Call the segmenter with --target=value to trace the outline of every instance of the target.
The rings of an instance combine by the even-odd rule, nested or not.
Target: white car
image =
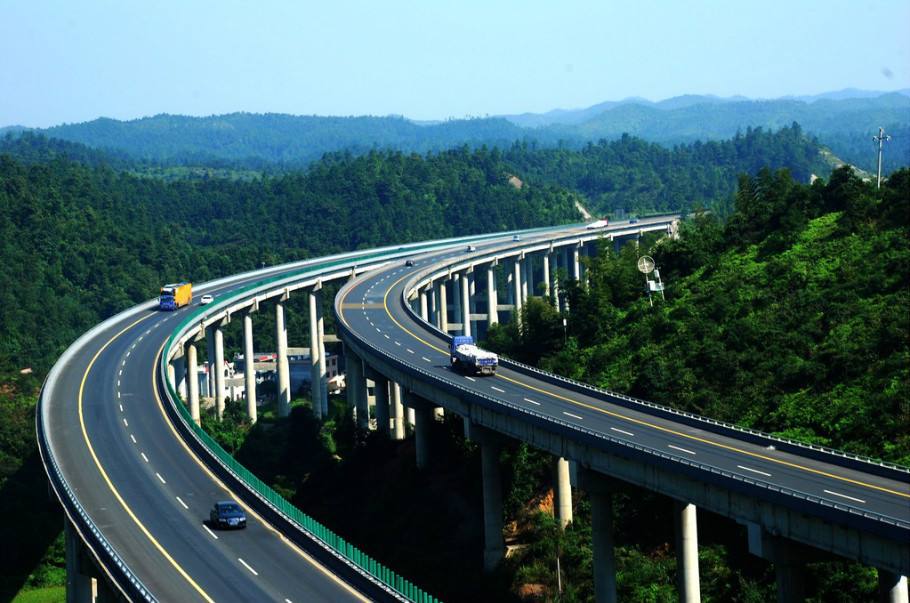
[[[206,305],[212,303],[214,299],[212,295],[210,294],[206,294],[200,297],[200,305]]]
[[[517,234],[516,234],[512,236],[512,241],[516,242],[521,240],[521,236]]]

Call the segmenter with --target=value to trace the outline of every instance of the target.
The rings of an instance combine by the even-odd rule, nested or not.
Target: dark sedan
[[[244,512],[237,502],[229,501],[216,502],[210,512],[210,521],[213,527],[222,528],[234,528],[241,529],[246,527],[247,519]]]

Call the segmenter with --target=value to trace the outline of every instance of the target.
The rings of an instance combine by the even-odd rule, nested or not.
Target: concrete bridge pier
[[[444,333],[448,334],[448,312],[447,289],[447,284],[444,278],[437,282],[438,289],[439,309],[439,319],[438,328]]]
[[[223,418],[225,407],[225,401],[224,352],[224,345],[222,323],[219,323],[211,330],[214,337],[214,359],[210,364],[210,371],[213,371],[215,390],[215,401],[218,421]]]
[[[543,294],[546,299],[549,299],[551,294],[551,283],[550,260],[550,253],[546,251],[542,253],[542,272]]]
[[[291,398],[289,365],[288,360],[288,342],[284,306],[283,302],[287,300],[287,295],[283,295],[275,305],[276,319],[276,333],[278,388],[278,417],[285,417],[289,415]]]
[[[561,457],[556,457],[554,465],[555,480],[554,491],[554,510],[562,528],[565,528],[573,519],[572,497],[570,479],[569,461]]]
[[[119,601],[119,597],[109,585],[90,557],[79,535],[68,519],[64,519],[66,573],[66,603],[98,603]]]
[[[421,319],[425,321],[429,321],[429,307],[426,289],[421,289],[419,292],[419,310]]]
[[[398,383],[390,382],[390,402],[391,428],[391,436],[393,440],[400,441],[405,438],[405,423],[406,419],[405,412],[402,402],[402,394],[401,387]]]
[[[878,574],[880,600],[884,603],[908,603],[908,581],[906,576],[902,576],[888,571],[879,569]]]
[[[423,470],[430,466],[432,451],[432,431],[434,419],[434,409],[435,405],[412,392],[405,392],[405,404],[414,414],[414,422],[416,457],[417,468]]]
[[[427,286],[427,291],[429,307],[429,320],[430,324],[438,325],[438,301],[436,293],[436,288],[433,283],[432,283]]]
[[[680,603],[696,603],[700,601],[700,588],[698,558],[697,510],[694,504],[674,501],[674,522],[676,541],[677,573],[679,596]]]
[[[486,573],[494,571],[506,554],[503,532],[502,480],[500,458],[503,437],[495,432],[469,421],[465,421],[466,437],[480,444],[481,450],[482,489],[484,538],[483,568]]]
[[[588,492],[591,504],[592,524],[593,573],[596,603],[617,603],[616,584],[616,574],[613,532],[613,494],[617,487],[612,479],[604,475],[588,470],[579,470],[580,486]]]
[[[522,291],[522,276],[521,261],[516,258],[513,262],[513,268],[512,283],[514,291],[513,294],[514,304],[515,308],[513,321],[520,325],[523,302]]]
[[[247,413],[251,423],[256,424],[258,416],[254,359],[254,355],[252,313],[254,311],[252,308],[243,314],[243,340],[245,395],[247,403]]]
[[[308,292],[311,372],[311,398],[314,415],[320,419],[325,417],[325,410],[323,406],[323,398],[327,396],[327,391],[324,397],[323,390],[327,386],[324,368],[325,364],[324,357],[324,340],[320,331],[324,331],[324,327],[320,323],[324,323],[322,315],[322,307],[321,285],[318,285]]]
[[[559,297],[559,252],[554,250],[550,254],[552,257],[551,261],[553,269],[553,275],[551,288],[552,294],[551,298],[554,306],[557,311],[561,311],[561,305]]]
[[[496,260],[487,266],[487,307],[488,327],[499,322],[498,313],[498,295],[495,270]]]
[[[377,426],[377,430],[387,437],[390,435],[390,416],[389,393],[389,381],[386,377],[371,369],[367,369],[367,374],[373,381],[374,385],[375,411]]]
[[[188,381],[188,394],[190,411],[192,419],[196,425],[201,425],[199,391],[199,385],[196,343],[190,342],[186,344],[186,354],[189,378]]]
[[[346,389],[348,405],[354,412],[357,426],[362,429],[369,429],[369,418],[368,403],[362,360],[347,347],[345,351]]]
[[[462,323],[462,334],[468,336],[472,335],[470,314],[471,308],[470,282],[469,273],[466,271],[460,274],[459,280],[460,298],[459,304]]]
[[[171,361],[168,371],[168,375],[171,380],[178,395],[181,399],[186,400],[187,393],[186,390],[186,362],[185,353],[182,347],[177,347]]]

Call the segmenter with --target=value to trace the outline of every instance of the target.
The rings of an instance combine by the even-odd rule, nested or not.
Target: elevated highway
[[[790,542],[859,560],[881,569],[885,588],[900,595],[910,563],[907,471],[824,450],[807,448],[590,388],[508,362],[494,379],[471,378],[450,372],[445,351],[447,333],[482,332],[490,323],[519,316],[522,305],[535,292],[552,296],[568,312],[557,291],[565,277],[585,281],[583,256],[592,252],[595,240],[634,241],[647,231],[675,232],[676,215],[592,231],[579,226],[524,232],[517,241],[508,233],[359,252],[248,273],[206,285],[197,291],[215,294],[215,304],[161,315],[147,303],[103,323],[78,340],[55,365],[42,392],[38,418],[39,443],[52,485],[66,510],[72,601],[101,584],[111,593],[135,600],[404,600],[433,601],[432,597],[290,506],[221,451],[198,428],[200,396],[196,372],[201,341],[217,366],[224,361],[223,327],[232,320],[243,320],[243,350],[252,353],[254,316],[266,310],[275,311],[280,415],[289,412],[291,395],[287,359],[286,301],[299,295],[308,299],[312,361],[311,395],[317,417],[327,413],[322,288],[331,281],[347,282],[335,302],[339,332],[345,344],[349,398],[359,423],[401,438],[411,409],[420,467],[431,465],[432,449],[427,424],[439,407],[465,418],[466,435],[483,444],[486,559],[491,568],[503,554],[496,456],[503,438],[520,438],[554,454],[562,519],[570,518],[569,460],[580,469],[580,485],[593,495],[595,517],[598,599],[609,600],[612,550],[604,524],[615,480],[637,483],[679,500],[680,563],[694,585],[691,574],[696,506],[723,513],[749,526],[750,548],[769,559],[797,559]],[[228,496],[241,500],[252,519],[246,532],[216,533],[203,524],[211,502]],[[214,371],[215,413],[223,410],[225,380]],[[246,392],[255,400],[255,377],[246,373]],[[100,567],[94,587],[85,566]],[[256,420],[255,403],[247,411]]]

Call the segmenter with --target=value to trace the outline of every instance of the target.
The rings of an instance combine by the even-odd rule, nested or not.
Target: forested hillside
[[[320,159],[326,153],[344,151],[359,154],[385,149],[423,153],[461,145],[506,147],[522,141],[540,146],[579,148],[591,141],[616,140],[625,134],[666,145],[687,144],[700,141],[729,139],[751,127],[774,131],[796,122],[836,154],[869,171],[876,158],[871,139],[880,125],[897,131],[910,125],[910,97],[901,92],[873,97],[755,100],[741,98],[727,99],[689,95],[654,103],[641,99],[602,103],[577,111],[555,111],[548,114],[453,120],[423,125],[400,117],[330,117],[240,113],[203,117],[193,117],[165,114],[128,121],[103,118],[84,123],[66,124],[41,130],[45,135],[119,153],[146,164],[243,168],[269,171],[300,168]],[[906,140],[898,136],[886,155],[886,173],[910,162]]]
[[[226,180],[192,180],[169,183],[57,159],[47,164],[26,165],[8,156],[0,156],[0,266],[3,282],[16,284],[0,291],[0,366],[47,368],[67,343],[100,319],[141,300],[155,296],[160,283],[180,277],[200,281],[266,264],[369,246],[565,222],[578,219],[573,193],[545,185],[516,188],[507,182],[508,168],[487,153],[462,150],[425,157],[389,153],[331,157],[305,173],[241,182]]]
[[[722,210],[735,191],[737,174],[755,174],[763,166],[771,165],[788,168],[797,180],[808,183],[811,174],[826,175],[830,169],[823,162],[817,142],[806,135],[797,123],[774,132],[751,128],[725,141],[700,142],[668,148],[626,135],[616,140],[591,143],[578,150],[563,148],[536,148],[527,144],[515,145],[504,154],[505,161],[514,167],[517,173],[531,182],[539,181],[550,182],[578,191],[588,199],[590,208],[598,213],[684,211],[697,206]]]
[[[493,118],[458,120],[422,125],[400,117],[332,117],[235,113],[221,116],[195,117],[164,114],[125,122],[103,118],[80,124],[67,124],[42,130],[46,135],[85,144],[91,147],[126,151],[136,159],[160,162],[210,165],[219,161],[239,162],[248,167],[262,167],[268,164],[283,164],[289,167],[301,167],[319,159],[326,153],[346,151],[356,154],[382,149],[394,149],[411,152],[438,151],[461,145],[508,145],[524,136],[524,130],[505,120]]]

